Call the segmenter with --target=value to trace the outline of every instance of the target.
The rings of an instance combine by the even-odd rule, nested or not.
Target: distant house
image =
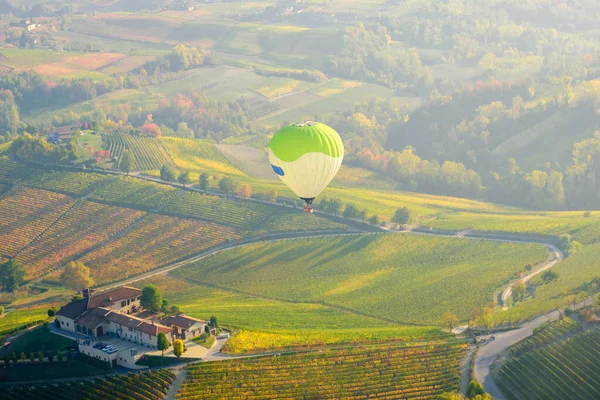
[[[183,314],[179,314],[174,316],[168,316],[161,321],[162,324],[172,329],[171,334],[174,339],[180,339],[184,340],[193,338],[198,336],[205,332],[205,327],[207,326],[207,322],[202,320],[187,316]]]
[[[61,141],[67,140],[73,135],[73,131],[70,127],[68,128],[60,128],[46,135],[46,140],[48,143],[57,144]]]
[[[26,27],[27,31],[31,32],[32,31],[37,27],[39,26],[39,24],[31,23],[33,24],[28,24]]]

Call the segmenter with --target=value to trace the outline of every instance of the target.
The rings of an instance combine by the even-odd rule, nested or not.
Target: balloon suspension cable
[[[315,197],[311,198],[303,198],[301,197],[302,200],[305,201],[306,205],[312,205],[314,198]]]

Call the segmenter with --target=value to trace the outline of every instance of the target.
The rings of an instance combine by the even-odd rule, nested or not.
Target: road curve
[[[511,283],[503,292],[501,297],[503,308],[503,310],[508,310],[507,301],[512,294],[512,289],[517,282],[521,282],[526,283],[532,278],[537,275],[553,267],[564,258],[563,253],[558,248],[554,246],[549,244],[545,244],[546,247],[551,255],[550,260],[525,277],[520,279],[516,282]]]
[[[521,325],[520,329],[495,334],[496,339],[480,347],[475,357],[474,364],[474,371],[475,379],[483,385],[485,391],[491,395],[496,400],[505,400],[504,396],[492,379],[491,370],[501,354],[508,348],[520,341],[532,335],[534,329],[548,322],[557,320],[561,314],[557,311],[553,311],[536,318]],[[593,304],[593,297],[576,305],[573,309],[578,309]]]

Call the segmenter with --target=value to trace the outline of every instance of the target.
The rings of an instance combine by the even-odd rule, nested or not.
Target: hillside
[[[502,361],[496,379],[507,399],[559,398],[564,399],[595,398],[600,395],[598,377],[598,362],[600,333],[597,328],[585,331],[574,321],[566,319],[543,327],[531,337],[523,341],[510,349]]]
[[[469,320],[471,311],[494,301],[494,291],[504,282],[523,269],[527,263],[539,263],[548,256],[543,246],[486,242],[471,240],[396,234],[333,238],[258,244],[221,253],[172,272],[173,276],[183,279],[193,284],[207,284],[221,289],[279,300],[330,304],[399,323],[433,325],[439,324],[445,311],[452,311],[463,321]],[[455,301],[458,295],[462,301]]]
[[[0,246],[0,254],[3,258],[14,257],[26,266],[27,278],[56,274],[67,262],[74,259],[86,262],[92,268],[92,274],[97,283],[106,283],[166,265],[212,248],[263,234],[306,230],[345,230],[347,226],[314,215],[300,215],[298,219],[298,211],[180,190],[176,188],[129,177],[107,176],[92,173],[66,173],[30,170],[31,176],[21,181],[21,186],[16,186],[0,197],[0,208],[2,208],[2,245]],[[1,169],[7,174],[0,180],[10,184],[15,182],[15,178],[24,177],[26,169],[19,169],[24,175],[10,174],[9,171],[17,166],[6,160],[0,160]],[[27,205],[25,214],[22,206]]]

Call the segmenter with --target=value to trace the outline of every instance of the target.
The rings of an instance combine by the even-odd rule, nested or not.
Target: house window
[[[121,307],[125,307],[126,305],[126,301],[121,301]]]
[[[130,301],[128,298],[127,303],[128,307],[130,305]]]
[[[67,321],[66,326],[69,327],[69,323]]]
[[[142,300],[141,299],[141,296],[139,296],[135,299],[138,301]]]
[[[64,321],[60,321],[61,325],[64,325]]]
[[[79,333],[81,333],[81,326],[79,325],[76,326],[76,331]]]

